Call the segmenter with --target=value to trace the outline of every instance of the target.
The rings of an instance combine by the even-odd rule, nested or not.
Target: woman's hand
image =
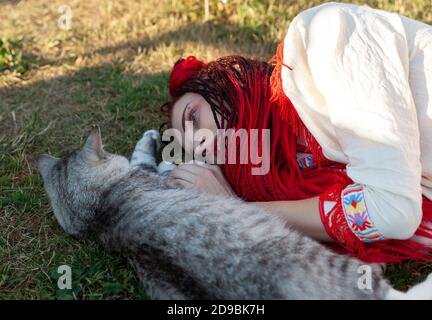
[[[200,191],[212,194],[217,194],[227,196],[235,196],[235,193],[225,178],[219,166],[200,163],[201,164],[195,163],[191,164],[183,164],[171,171],[170,175],[180,184],[185,187],[195,188]]]

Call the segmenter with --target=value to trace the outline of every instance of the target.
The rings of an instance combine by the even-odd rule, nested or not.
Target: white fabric
[[[324,213],[326,214],[333,208],[336,203],[335,201],[324,201],[323,206],[324,206],[323,210],[324,208]]]
[[[294,69],[282,68],[283,89],[294,105],[303,121],[322,147],[325,155],[332,160],[347,163],[347,173],[352,180],[364,185],[365,198],[370,216],[377,228],[386,239],[406,239],[411,237],[422,221],[421,192],[432,200],[432,26],[392,13],[363,6],[331,2],[309,9],[296,16],[291,23],[284,41],[284,63]]]

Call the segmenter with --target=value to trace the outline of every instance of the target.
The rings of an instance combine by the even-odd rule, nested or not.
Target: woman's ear
[[[101,160],[104,156],[101,133],[100,129],[97,125],[90,133],[82,150],[84,157],[88,160],[93,161],[97,161]]]

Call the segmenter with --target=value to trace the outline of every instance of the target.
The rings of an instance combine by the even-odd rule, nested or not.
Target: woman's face
[[[186,93],[174,104],[171,116],[171,124],[172,128],[177,130],[181,133],[182,139],[184,142],[184,148],[186,152],[193,153],[194,146],[201,145],[201,148],[209,148],[213,141],[210,141],[210,139],[200,138],[199,133],[204,131],[199,129],[207,129],[216,135],[217,125],[210,106],[206,100],[201,95],[194,93]],[[185,135],[185,130],[189,134]],[[198,135],[196,134],[198,130]]]

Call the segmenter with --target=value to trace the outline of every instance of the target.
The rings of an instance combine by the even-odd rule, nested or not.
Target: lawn
[[[44,0],[16,1],[0,0],[0,299],[137,299],[148,298],[133,271],[122,258],[105,253],[94,241],[79,242],[64,233],[56,222],[49,205],[35,161],[38,154],[47,153],[59,156],[83,143],[83,138],[93,124],[100,124],[108,151],[129,155],[144,130],[158,127],[163,119],[159,112],[160,105],[169,99],[167,83],[169,70],[178,58],[192,54],[206,61],[228,54],[237,54],[267,60],[274,54],[276,46],[283,38],[291,19],[299,12],[323,1],[230,0],[225,4],[221,1],[210,1],[210,17],[204,17],[203,1],[177,0]],[[432,24],[432,5],[430,0],[404,1],[356,1],[409,16]],[[408,263],[390,266],[387,272],[389,279],[399,288],[406,288],[432,270],[432,265]],[[62,265],[71,265],[73,274],[73,290],[59,290],[57,286],[57,268]],[[65,3],[70,10],[72,25],[65,25],[62,16]]]

